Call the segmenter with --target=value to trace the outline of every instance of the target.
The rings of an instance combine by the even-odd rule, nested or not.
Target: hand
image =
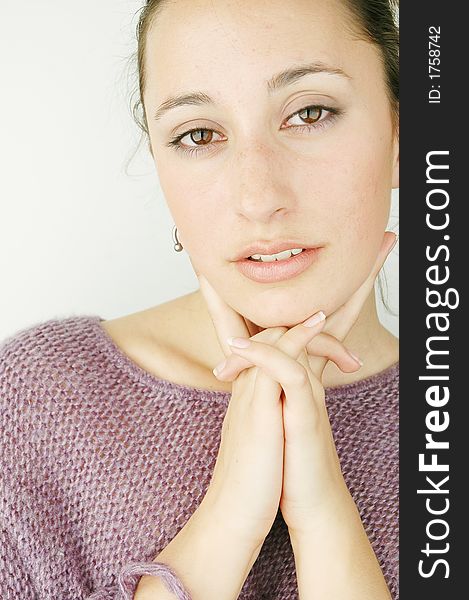
[[[364,302],[373,288],[375,279],[397,238],[390,231],[386,233],[374,266],[367,279],[343,306],[307,333],[304,325],[298,325],[288,330],[284,327],[266,329],[253,336],[249,349],[230,348],[233,354],[228,355],[225,369],[219,377],[225,380],[235,379],[241,371],[254,365],[260,368],[282,386],[283,416],[285,451],[282,492],[280,507],[285,521],[291,532],[299,533],[301,529],[312,524],[322,508],[332,502],[351,500],[342,476],[325,404],[325,393],[322,384],[322,374],[328,359],[336,363],[339,368],[347,372],[356,370],[360,367],[341,343],[357,319]],[[211,295],[207,302],[218,336],[226,355],[226,339],[228,333],[241,337],[249,337],[254,327],[226,304],[206,282],[205,290],[210,287]]]
[[[223,423],[219,450],[213,474],[205,496],[199,508],[201,515],[208,514],[211,522],[223,528],[228,528],[241,542],[253,547],[261,545],[270,530],[278,512],[283,478],[284,443],[282,413],[282,404],[280,398],[281,386],[254,366],[241,372],[233,383],[231,397]],[[211,306],[218,306],[218,297],[202,275],[200,279],[201,290]],[[225,320],[217,325],[217,330],[220,334],[220,343],[225,353],[230,353],[225,337],[225,326],[230,330],[233,325],[227,313]]]

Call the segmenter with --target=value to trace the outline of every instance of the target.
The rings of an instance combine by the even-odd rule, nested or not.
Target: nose
[[[258,142],[254,145],[252,141],[250,146],[239,151],[233,161],[232,179],[233,201],[238,216],[250,221],[267,223],[273,219],[281,219],[294,208],[295,201],[293,191],[290,184],[291,179],[286,172],[286,162],[282,156],[281,149],[275,149],[267,143]]]

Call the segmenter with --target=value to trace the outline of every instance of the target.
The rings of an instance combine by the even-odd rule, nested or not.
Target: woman
[[[3,537],[7,567],[0,576],[1,596],[51,598],[189,598],[374,599],[397,598],[397,445],[398,341],[378,322],[373,284],[397,237],[387,229],[391,188],[398,188],[397,34],[388,0],[305,0],[279,1],[178,0],[148,2],[140,17],[138,55],[143,123],[167,203],[176,223],[175,250],[186,249],[201,286],[195,293],[109,322],[95,315],[53,320],[19,333],[2,344],[1,396],[3,404],[2,470],[6,484]]]

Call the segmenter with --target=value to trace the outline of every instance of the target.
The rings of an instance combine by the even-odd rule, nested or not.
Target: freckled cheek
[[[382,241],[383,233],[387,223],[390,198],[390,187],[382,161],[375,159],[369,150],[358,159],[340,156],[340,160],[332,161],[327,165],[323,165],[322,173],[328,173],[329,177],[308,177],[308,184],[312,205],[310,209],[312,223],[316,222],[318,230],[330,244],[330,250],[324,263],[324,276],[325,289],[331,289],[331,297],[343,299],[364,280],[373,264]]]
[[[337,165],[329,170],[330,175],[318,198],[323,212],[327,217],[332,227],[348,230],[349,234],[353,236],[368,236],[370,229],[375,231],[386,224],[391,192],[389,180],[381,160],[377,160],[369,150],[365,153],[361,153],[360,160],[347,160],[342,157]],[[314,185],[313,180],[310,185]]]

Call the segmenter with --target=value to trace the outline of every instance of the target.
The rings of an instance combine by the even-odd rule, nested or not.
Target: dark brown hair
[[[353,38],[362,40],[373,44],[379,49],[385,75],[387,94],[389,101],[394,132],[399,138],[399,35],[398,22],[399,0],[343,0],[343,6],[353,18],[346,20],[349,24],[349,33]],[[168,0],[148,0],[142,8],[136,29],[137,51],[130,59],[137,62],[136,78],[138,83],[132,94],[131,110],[134,120],[142,132],[142,139],[146,139],[151,153],[147,118],[143,101],[143,96],[146,86],[146,66],[145,61],[147,38],[149,30]],[[385,274],[382,270],[378,279],[380,293],[386,308],[391,314],[396,314],[389,306],[385,298],[383,287],[387,287]]]

